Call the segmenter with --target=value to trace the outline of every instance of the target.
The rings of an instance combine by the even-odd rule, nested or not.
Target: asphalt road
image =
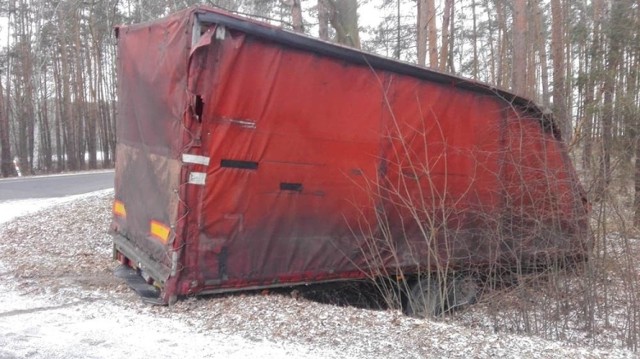
[[[34,198],[50,198],[81,194],[106,189],[113,188],[114,184],[114,170],[85,172],[67,174],[61,174],[45,176],[19,177],[4,179],[0,179],[0,201],[14,200]]]

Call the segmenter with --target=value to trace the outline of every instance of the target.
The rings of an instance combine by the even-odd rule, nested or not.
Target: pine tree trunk
[[[548,67],[548,58],[546,46],[546,41],[547,35],[544,22],[540,0],[536,0],[535,22],[536,26],[535,41],[535,47],[537,48],[539,63],[540,61],[540,75],[542,98],[542,104],[549,109],[550,105],[549,80]]]
[[[514,0],[513,3],[514,8],[513,19],[513,47],[512,80],[512,89],[516,94],[525,95],[527,92],[526,84],[527,64],[526,38],[527,24],[526,15],[527,1],[525,0]]]
[[[0,170],[3,177],[7,177],[16,175],[15,169],[13,165],[11,151],[9,131],[9,118],[5,103],[4,92],[2,84],[0,84],[0,155],[1,164]]]
[[[44,66],[41,78],[40,111],[39,110],[40,124],[39,130],[40,138],[40,154],[41,164],[45,172],[50,172],[53,166],[52,161],[51,129],[50,127],[49,112],[47,89],[48,91],[47,81],[47,67]]]
[[[606,71],[603,86],[602,136],[602,152],[600,157],[599,170],[599,178],[596,189],[596,198],[600,200],[606,198],[606,191],[611,179],[611,155],[613,143],[614,103],[614,95],[616,88],[617,71],[621,60],[621,43],[625,29],[618,28],[624,15],[624,11],[623,0],[614,0],[612,6],[608,29],[609,47],[607,57]]]
[[[303,23],[302,10],[300,0],[290,0],[291,4],[291,12],[292,26],[294,31],[302,33],[304,32],[304,27]]]
[[[568,111],[566,102],[565,79],[565,61],[564,50],[565,46],[564,35],[564,26],[563,5],[561,0],[551,0],[552,24],[552,39],[551,43],[553,62],[553,108],[555,117],[559,124],[565,141],[569,142],[571,137],[571,119]]]
[[[356,48],[360,48],[361,47],[360,43],[357,12],[358,7],[357,0],[328,0],[331,6],[331,11],[330,22],[336,33],[336,42]]]
[[[442,42],[440,54],[439,69],[442,71],[446,71],[449,60],[450,42],[449,35],[450,37],[450,32],[451,18],[453,14],[453,0],[445,0],[445,5],[443,13],[442,34]]]
[[[327,0],[317,0],[317,7],[319,26],[319,38],[323,40],[329,40],[329,35],[328,28],[329,20],[330,6],[327,2]]]
[[[477,27],[477,23],[476,4],[475,0],[471,0],[472,18],[472,35],[473,54],[472,65],[472,78],[478,80],[478,44],[477,34],[478,32]]]
[[[640,99],[638,95],[639,86],[638,81],[638,70],[640,66],[640,47],[637,47],[635,53],[635,63],[631,65],[631,76],[629,76],[635,80],[630,81],[631,85],[627,92],[632,98],[636,108],[631,112],[634,114],[635,126],[634,140],[635,150],[635,160],[634,183],[635,192],[634,195],[634,225],[636,228],[640,228],[640,118],[637,117],[640,115]],[[640,29],[636,29],[636,36],[640,35]]]
[[[428,37],[429,59],[429,66],[433,68],[438,68],[438,51],[437,36],[436,17],[435,0],[426,0],[427,16]]]
[[[418,65],[422,66],[426,66],[427,42],[427,29],[429,20],[428,16],[427,1],[425,0],[418,0],[417,5],[417,32],[416,36],[417,56],[417,61]]]

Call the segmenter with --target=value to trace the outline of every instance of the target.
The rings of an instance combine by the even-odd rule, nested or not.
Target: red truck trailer
[[[207,7],[194,7],[156,21],[117,28],[118,67],[117,153],[113,225],[115,258],[157,290],[159,303],[168,303],[183,295],[226,292],[401,274],[402,279],[433,271],[528,264],[562,258],[583,258],[589,250],[588,203],[558,129],[550,115],[525,98],[484,84],[326,42]]]

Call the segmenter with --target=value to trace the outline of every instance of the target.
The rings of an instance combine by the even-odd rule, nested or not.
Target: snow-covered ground
[[[177,318],[170,318],[138,312],[109,302],[109,298],[90,298],[80,299],[71,297],[66,300],[53,301],[37,296],[21,294],[5,286],[0,286],[0,301],[2,308],[0,315],[0,358],[205,358],[246,358],[256,356],[262,358],[336,358],[341,356],[330,350],[322,351],[317,348],[310,349],[300,345],[277,343],[266,341],[251,341],[243,337],[197,331],[190,325]]]
[[[0,203],[0,332],[0,358],[166,358],[173,357],[222,358],[408,358],[437,357],[464,358],[567,358],[636,357],[635,353],[621,349],[598,348],[506,333],[495,333],[483,326],[462,325],[451,319],[436,321],[408,318],[397,312],[344,307],[321,303],[283,291],[268,294],[252,293],[185,299],[170,307],[146,306],[111,273],[117,264],[111,260],[110,236],[106,233],[109,224],[112,190],[89,194],[59,199],[17,201]]]
[[[125,357],[129,358],[172,357],[198,358],[203,357],[228,358],[245,358],[257,355],[262,358],[337,358],[342,356],[332,350],[310,349],[293,344],[276,343],[262,340],[254,341],[238,336],[201,332],[177,318],[166,318],[136,311],[111,303],[108,293],[67,293],[63,295],[35,295],[31,293],[21,293],[10,276],[15,272],[0,260],[0,352],[0,358],[102,358]],[[0,225],[22,216],[45,212],[58,205],[90,198],[112,197],[113,189],[88,194],[58,198],[0,202]],[[28,248],[30,243],[22,243]]]
[[[113,189],[108,189],[91,193],[71,196],[52,198],[29,199],[23,200],[4,201],[0,202],[0,225],[8,222],[13,219],[45,210],[48,208],[61,204],[89,197],[102,196],[113,193]]]

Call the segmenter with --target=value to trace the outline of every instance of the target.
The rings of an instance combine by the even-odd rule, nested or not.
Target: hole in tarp
[[[302,192],[303,188],[303,187],[302,183],[295,183],[281,182],[280,185],[280,190],[283,191],[289,191]]]
[[[201,96],[200,95],[196,95],[195,101],[194,112],[199,122],[200,121],[201,123],[202,119],[202,116],[204,107],[204,103]]]
[[[222,159],[220,165],[223,168],[234,168],[243,169],[256,170],[258,167],[258,162],[249,161],[235,160],[226,159]]]

